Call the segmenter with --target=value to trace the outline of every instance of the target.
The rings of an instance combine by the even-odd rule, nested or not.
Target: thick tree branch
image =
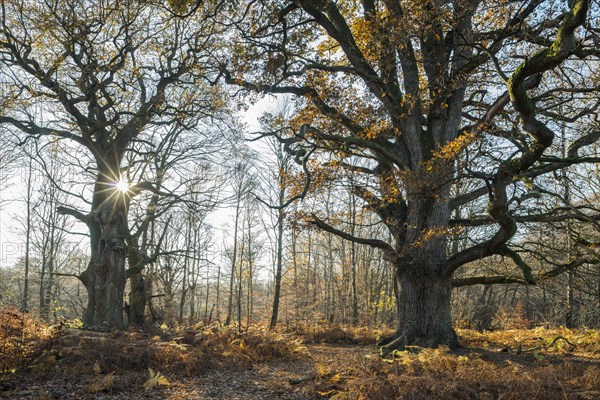
[[[319,218],[314,214],[312,213],[310,223],[325,231],[355,243],[367,245],[382,250],[387,260],[391,262],[397,259],[398,255],[391,245],[379,239],[370,239],[353,236],[328,224]]]
[[[86,225],[92,222],[93,221],[93,217],[91,214],[87,214],[71,208],[69,207],[64,206],[60,206],[57,208],[57,212],[62,215],[69,215],[86,224]]]
[[[516,233],[517,225],[509,211],[506,191],[506,187],[513,181],[515,176],[528,169],[538,161],[546,149],[552,144],[554,132],[536,118],[536,111],[532,101],[527,94],[528,88],[527,81],[543,73],[556,67],[571,55],[576,45],[574,33],[577,27],[583,24],[589,7],[589,0],[578,0],[573,2],[570,12],[565,17],[552,45],[537,52],[530,58],[525,60],[514,72],[507,84],[511,102],[521,118],[523,129],[529,133],[533,141],[526,151],[518,158],[506,161],[501,164],[494,178],[488,208],[489,215],[500,225],[498,230],[489,240],[457,253],[448,259],[448,273],[452,273],[463,264],[494,254]]]

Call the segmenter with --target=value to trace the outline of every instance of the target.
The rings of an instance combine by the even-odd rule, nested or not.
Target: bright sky
[[[25,202],[25,184],[27,180],[27,168],[24,164],[20,166],[12,166],[0,171],[0,267],[11,267],[20,257],[24,256],[25,248],[25,241],[24,226],[18,219],[24,219],[26,209]],[[215,228],[215,235],[214,242],[219,248],[223,248],[224,238],[231,240],[231,235],[225,236],[224,231],[233,224],[234,210],[230,207],[216,209],[208,218],[208,222]],[[258,131],[259,127],[258,118],[267,110],[274,107],[277,101],[273,96],[267,96],[253,105],[241,115],[242,121],[246,124],[248,132]],[[78,245],[84,248],[87,244],[87,240],[78,235],[68,239],[72,246]],[[259,150],[263,144],[250,141],[249,146]],[[76,224],[74,229],[80,231],[85,228],[80,224]]]
[[[24,170],[20,168],[11,167],[0,171],[0,266],[5,267],[12,264],[23,252],[24,248],[21,244],[22,241],[18,234],[20,225],[16,219],[17,214],[22,210],[19,203],[15,199],[22,196],[22,188],[24,187],[21,174]]]

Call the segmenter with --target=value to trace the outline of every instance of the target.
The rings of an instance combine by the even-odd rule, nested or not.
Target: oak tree
[[[132,196],[144,190],[159,191],[161,181],[135,183],[125,182],[122,171],[126,153],[135,150],[133,145],[148,130],[178,126],[187,127],[200,116],[214,115],[223,104],[212,84],[207,49],[215,43],[213,15],[217,6],[211,2],[204,2],[193,21],[179,19],[163,7],[161,2],[64,0],[38,2],[3,0],[1,10],[0,59],[5,75],[3,79],[14,96],[0,112],[0,123],[19,129],[30,138],[50,135],[73,142],[84,161],[89,156],[90,165],[80,165],[83,177],[86,170],[95,173],[93,188],[87,197],[89,211],[85,212],[73,207],[63,207],[59,210],[86,224],[89,231],[91,252],[90,263],[79,277],[87,289],[88,299],[84,320],[88,325],[115,328],[123,328],[123,297],[126,280],[126,260],[128,256],[128,214]],[[41,115],[31,111],[35,105],[43,107]]]
[[[352,190],[389,230],[391,238],[360,237],[336,227],[315,213],[308,220],[319,228],[356,243],[379,248],[394,266],[400,287],[397,333],[383,341],[384,353],[409,345],[459,345],[451,322],[450,302],[454,273],[470,262],[498,254],[511,258],[522,272],[521,282],[536,282],[531,270],[510,246],[521,222],[572,217],[558,208],[524,216],[520,205],[534,196],[522,196],[528,183],[577,163],[598,162],[597,156],[586,149],[600,137],[598,122],[593,120],[598,108],[598,29],[588,0],[558,1],[452,0],[412,1],[372,0],[354,1],[308,0],[257,0],[245,2],[241,12],[230,21],[237,30],[220,72],[228,83],[254,93],[292,93],[305,102],[295,119],[291,135],[277,135],[303,164],[310,154],[329,154],[335,165],[358,174]],[[480,233],[469,238],[467,247],[449,247],[450,236],[473,223],[467,218],[453,218],[454,209],[483,205],[487,210]],[[567,153],[562,157],[553,146],[557,121],[563,122],[569,130]],[[469,276],[455,284],[505,283],[505,276]],[[477,158],[487,163],[458,162],[477,150]],[[573,129],[575,122],[586,128]],[[469,183],[458,190],[460,181]]]

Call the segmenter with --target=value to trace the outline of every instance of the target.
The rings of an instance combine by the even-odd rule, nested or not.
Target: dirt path
[[[251,369],[243,370],[210,371],[200,376],[189,379],[180,380],[162,393],[167,399],[246,399],[250,400],[269,399],[282,399],[297,400],[315,398],[316,392],[315,387],[319,373],[316,369],[316,364],[325,364],[351,362],[356,362],[362,357],[373,352],[373,348],[357,346],[320,344],[307,345],[308,355],[304,360],[277,360],[253,366]]]
[[[319,374],[316,365],[329,365],[350,362],[359,362],[360,358],[373,352],[373,347],[321,344],[310,344],[306,346],[308,354],[300,359],[275,360],[253,365],[239,369],[228,368],[207,370],[190,377],[166,375],[169,382],[168,386],[144,390],[142,387],[147,375],[137,372],[115,375],[111,390],[94,394],[89,391],[89,377],[84,377],[62,376],[58,373],[44,374],[25,374],[6,379],[0,383],[0,399],[102,399],[109,400],[132,399],[181,399],[250,400],[273,399],[300,400],[318,398],[317,388]]]

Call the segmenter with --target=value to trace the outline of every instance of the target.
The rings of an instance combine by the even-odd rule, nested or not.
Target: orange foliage
[[[325,323],[315,324],[306,324],[298,323],[294,324],[285,325],[281,328],[285,332],[297,337],[301,338],[304,343],[350,344],[361,345],[374,345],[383,337],[394,332],[390,328],[377,329],[361,326],[355,326]]]
[[[478,135],[471,133],[465,133],[438,149],[433,151],[431,157],[427,160],[421,163],[421,168],[417,171],[402,171],[402,179],[405,185],[410,191],[418,193],[419,192],[431,193],[432,189],[436,188],[442,184],[446,184],[451,176],[448,176],[449,171],[453,171],[452,165],[458,158],[461,153],[470,145],[479,139]]]
[[[517,329],[527,329],[532,325],[531,321],[527,319],[526,312],[524,304],[520,302],[512,309],[502,308],[498,311],[494,317],[492,322],[494,327],[504,330]]]
[[[150,332],[131,331],[99,332],[79,330],[67,330],[53,340],[43,356],[31,361],[30,365],[39,370],[47,369],[59,364],[68,370],[92,373],[97,369],[122,373],[128,371],[146,372],[148,368],[167,373],[174,372],[188,376],[218,366],[249,366],[255,363],[278,358],[295,358],[301,356],[303,351],[299,341],[287,335],[272,333],[262,326],[254,326],[246,332],[239,332],[237,327],[224,327],[218,324],[206,326],[199,324],[194,326],[186,326],[171,328],[165,326],[154,334]],[[50,362],[47,355],[56,355]]]
[[[458,331],[462,344],[466,346],[495,350],[506,349],[514,351],[520,348],[524,352],[531,352],[535,351],[541,354],[552,355],[570,354],[593,359],[600,357],[600,329],[568,329],[563,327],[555,329],[546,329],[542,327],[536,327],[531,329],[510,329],[487,332],[479,332],[474,330],[460,329]]]
[[[340,167],[335,164],[323,164],[316,160],[309,160],[307,167],[309,169],[311,177],[311,184],[309,188],[309,193],[314,194],[326,187],[331,183],[338,179],[337,175]],[[285,178],[286,185],[289,190],[290,196],[295,196],[302,193],[306,181],[306,177],[303,172],[295,172],[287,174],[284,178]]]
[[[23,313],[12,307],[0,308],[0,373],[16,369],[26,364],[30,359],[44,344],[53,334],[53,330],[42,322],[35,319],[28,313]]]
[[[458,330],[461,344],[466,347],[452,354],[447,348],[427,349],[412,347],[408,351],[392,353],[392,359],[382,359],[375,351],[374,342],[391,331],[319,322],[311,324],[281,324],[277,332],[270,332],[265,325],[253,325],[241,333],[237,327],[224,327],[219,324],[169,327],[165,325],[153,332],[128,331],[107,333],[67,329],[58,333],[36,359],[29,357],[28,370],[60,371],[60,385],[69,377],[75,377],[87,393],[96,396],[98,392],[106,392],[106,398],[123,398],[144,387],[159,386],[161,379],[180,390],[188,377],[192,379],[208,369],[217,370],[219,374],[246,368],[263,371],[263,367],[285,362],[302,364],[303,374],[285,382],[285,391],[302,382],[296,390],[307,398],[332,397],[339,399],[386,399],[393,398],[426,399],[589,399],[596,398],[600,384],[600,330],[537,329],[518,329],[483,333],[470,330]],[[15,310],[3,311],[2,333],[29,332],[19,326],[36,326]],[[27,379],[25,375],[16,374],[15,379]],[[267,375],[264,379],[270,383],[275,377]],[[71,381],[68,388],[70,394],[75,384]]]
[[[414,347],[407,351],[394,353],[392,359],[383,359],[371,352],[347,351],[344,359],[330,360],[318,360],[315,368],[317,375],[314,391],[323,396],[338,399],[388,399],[392,398],[421,399],[517,399],[527,398],[538,399],[596,399],[600,382],[600,366],[597,359],[600,354],[600,330],[579,330],[534,328],[530,330],[512,330],[482,333],[470,330],[458,330],[462,346],[468,347],[453,353],[446,348],[428,349]],[[315,329],[315,338],[325,338],[326,343],[348,343],[348,336],[341,333],[353,328],[334,326],[327,329]],[[576,345],[575,349],[567,344],[567,340]],[[556,357],[568,353],[570,358]],[[371,337],[376,336],[376,331],[371,331]],[[517,348],[522,349],[522,353],[515,353]],[[559,336],[566,340],[555,340]],[[506,353],[504,348],[512,349]]]
[[[323,366],[324,371],[334,370],[323,376],[328,378],[328,385],[322,389],[331,388],[330,395],[336,394],[336,399],[452,399],[521,399],[525,398],[538,399],[592,399],[600,381],[600,367],[593,365],[568,363],[569,371],[565,371],[565,367],[548,362],[531,365],[529,360],[516,361],[508,358],[488,359],[475,352],[462,355],[452,354],[443,349],[423,349],[415,353],[406,353],[398,354],[395,359],[384,362],[376,356],[366,357],[362,359],[345,361],[346,368],[342,371],[334,366]],[[346,382],[341,387],[338,382],[333,382],[330,376],[339,376]]]
[[[446,228],[437,227],[435,228],[429,229],[422,232],[421,233],[416,241],[411,245],[414,247],[423,247],[428,241],[445,237],[450,236],[454,236],[458,235],[461,231],[461,227],[454,227]]]

